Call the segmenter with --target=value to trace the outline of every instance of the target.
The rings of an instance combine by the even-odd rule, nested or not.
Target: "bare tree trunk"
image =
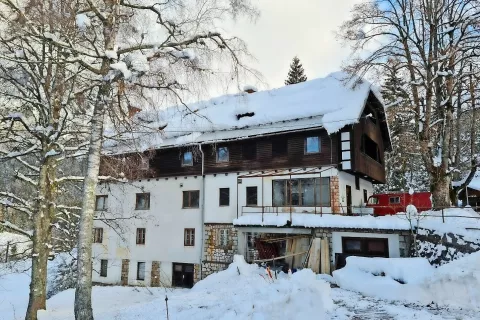
[[[50,159],[46,159],[40,169],[39,186],[37,205],[37,211],[34,217],[34,229],[32,255],[32,259],[31,278],[29,300],[28,306],[25,318],[27,320],[37,320],[37,311],[46,309],[47,270],[47,266],[49,253],[49,245],[51,236],[50,229],[52,215],[51,214],[54,209],[53,202],[55,192],[54,185],[55,172]]]
[[[437,179],[431,182],[431,189],[433,206],[437,208],[445,207],[450,204],[450,196],[451,180],[449,176],[443,174],[439,174]]]
[[[91,125],[91,137],[89,150],[87,174],[84,181],[82,211],[79,223],[77,269],[78,276],[75,294],[75,303],[74,307],[75,319],[80,320],[93,320],[93,313],[91,301],[92,283],[92,240],[93,220],[95,205],[95,197],[100,164],[105,108],[105,99],[108,95],[110,88],[110,84],[105,84],[100,89],[98,94]]]

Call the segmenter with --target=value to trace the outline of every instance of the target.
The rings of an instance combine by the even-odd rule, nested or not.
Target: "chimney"
[[[246,85],[245,87],[244,85],[243,91],[249,94],[250,94],[254,93],[258,91],[256,87],[250,85]]]
[[[128,108],[128,118],[131,119],[135,116],[135,114],[139,113],[141,110],[141,109],[136,107],[130,106]]]

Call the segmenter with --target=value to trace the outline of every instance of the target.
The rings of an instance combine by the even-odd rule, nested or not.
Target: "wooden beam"
[[[309,251],[303,251],[305,252],[296,253],[288,255],[277,257],[271,258],[269,259],[257,260],[252,261],[256,263],[261,262],[266,262],[275,260],[279,260],[285,258],[286,258],[303,254],[305,254]]]

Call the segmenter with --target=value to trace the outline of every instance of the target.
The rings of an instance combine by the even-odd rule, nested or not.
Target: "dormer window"
[[[193,166],[193,155],[192,151],[184,151],[182,155],[182,166]]]
[[[320,151],[320,139],[318,136],[315,136],[311,137],[307,137],[305,140],[305,153],[308,154],[315,153],[319,153]]]
[[[228,147],[218,147],[217,150],[217,162],[228,162],[229,160],[229,151]]]

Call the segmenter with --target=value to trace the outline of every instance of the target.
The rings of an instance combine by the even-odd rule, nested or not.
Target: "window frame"
[[[200,207],[200,190],[184,190],[186,191],[182,191],[182,209],[196,209]],[[198,194],[197,199],[198,197],[198,202],[197,206],[192,206],[192,193],[196,193]],[[185,200],[185,194],[188,193],[188,203],[186,207]]]
[[[225,247],[228,246],[228,239],[230,231],[230,230],[225,228],[223,229],[218,229],[218,235],[217,233],[218,238],[217,241],[217,245],[221,247]],[[222,236],[223,238],[224,241],[222,241]]]
[[[100,277],[107,277],[108,275],[108,259],[100,259]],[[105,262],[105,266],[104,264]]]
[[[363,197],[365,205],[367,202],[368,204],[368,193],[367,189],[363,189]]]
[[[138,261],[137,264],[137,273],[136,280],[139,281],[145,281],[146,275],[146,262],[142,261]],[[142,265],[143,263],[143,278],[140,277],[140,265]]]
[[[185,151],[181,153],[181,166],[184,167],[189,167],[194,165],[193,152],[191,151]],[[186,163],[185,160],[185,155],[187,154],[190,153],[191,155],[191,163]]]
[[[146,228],[136,228],[136,245],[145,245],[146,241]]]
[[[143,193],[136,193],[135,210],[150,210],[150,199],[151,201],[150,193],[146,193],[147,192]],[[139,200],[141,196],[146,196],[147,201],[147,206],[143,208],[140,208],[139,205]]]
[[[222,207],[226,207],[230,206],[230,188],[219,188],[219,206]],[[224,197],[226,193],[226,202],[224,198],[224,202],[222,205],[222,191],[225,193],[223,193]]]
[[[189,247],[194,247],[195,245],[195,228],[184,228],[184,246]]]
[[[317,177],[313,178],[309,178],[287,179],[276,179],[272,180],[272,205],[275,207],[331,207],[331,196],[330,177]],[[313,190],[314,198],[314,205],[303,205],[302,188],[302,180],[304,184],[307,180],[314,180],[315,189]],[[283,182],[284,186],[283,187],[284,195],[283,199],[286,201],[281,205],[276,205],[275,196],[275,182]],[[297,181],[297,185],[299,202],[297,205],[292,204],[292,197],[290,197],[290,190],[292,181]],[[322,187],[324,186],[328,187],[328,197],[324,200],[321,196],[318,203],[316,198],[317,194],[316,186],[320,186],[320,197],[322,193]]]
[[[389,204],[401,204],[401,201],[400,196],[391,196],[393,197],[389,197]],[[392,203],[392,199],[397,200],[398,198],[398,201],[393,201]]]
[[[372,139],[365,134],[362,134],[361,139],[361,141],[360,150],[363,155],[371,159],[380,164],[383,164],[379,145]],[[375,151],[376,155],[375,158],[367,152],[366,147],[366,143],[369,139],[368,143],[375,147]]]
[[[321,153],[321,137],[319,136],[307,136],[309,137],[305,137],[304,142],[304,154],[307,155],[312,154],[316,154]],[[318,147],[317,151],[308,151],[308,139],[312,139],[315,138],[318,140]]]
[[[225,163],[229,162],[229,147],[227,146],[218,146],[216,149],[216,162],[219,163]],[[219,157],[219,150],[221,149],[225,149],[226,151],[227,159],[225,160],[220,160]]]
[[[351,255],[357,255],[367,257],[390,257],[389,248],[389,238],[363,237],[342,237],[342,254]],[[377,251],[369,251],[369,242],[383,242],[385,250],[383,252]],[[346,242],[350,240],[359,241],[361,245],[360,250],[346,250]]]
[[[246,206],[250,206],[253,207],[258,206],[258,186],[247,186],[245,190],[246,198]],[[249,200],[252,196],[251,194],[249,197],[249,190],[255,190],[255,204],[252,203],[254,202],[249,202]]]
[[[108,195],[96,195],[95,206],[95,211],[104,211],[108,210],[108,202],[107,204],[108,199]],[[98,208],[98,202],[102,197],[103,199],[103,208],[99,209]]]
[[[102,244],[103,242],[103,228],[99,228],[95,227],[93,230],[93,243]]]

